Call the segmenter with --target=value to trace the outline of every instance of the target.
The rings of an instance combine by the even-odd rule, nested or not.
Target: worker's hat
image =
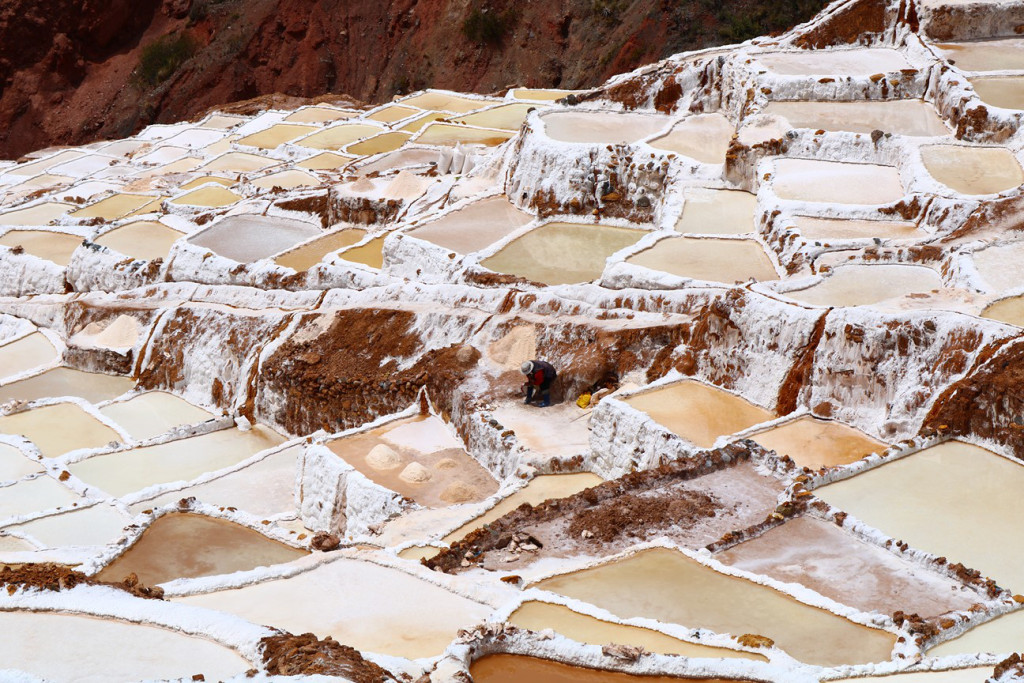
[[[534,365],[532,361],[524,361],[521,366],[521,372],[524,374],[529,374],[533,371]]]

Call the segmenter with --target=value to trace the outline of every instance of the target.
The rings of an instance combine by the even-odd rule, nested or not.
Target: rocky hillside
[[[12,158],[42,147],[126,136],[150,123],[180,120],[217,105],[272,93],[308,97],[340,92],[373,103],[426,86],[490,93],[511,84],[539,87],[581,88],[598,85],[610,76],[680,51],[736,41],[784,29],[809,18],[825,4],[822,0],[786,0],[770,3],[734,0],[559,0],[552,2],[433,0],[191,0],[9,0],[0,6],[0,157]]]

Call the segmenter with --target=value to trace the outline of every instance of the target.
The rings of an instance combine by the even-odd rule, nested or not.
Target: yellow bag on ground
[[[577,406],[583,409],[587,408],[589,406],[591,399],[591,393],[585,393],[580,395],[576,402]]]

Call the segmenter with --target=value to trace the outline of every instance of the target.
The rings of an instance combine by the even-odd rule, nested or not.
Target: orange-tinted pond
[[[554,661],[521,655],[503,654],[487,655],[471,664],[470,673],[475,683],[628,683],[684,683],[688,681],[706,683],[727,683],[729,679],[735,681],[740,679],[683,678],[664,676],[644,676],[578,667]]]

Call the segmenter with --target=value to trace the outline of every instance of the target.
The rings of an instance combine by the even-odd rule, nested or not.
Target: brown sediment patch
[[[148,587],[138,582],[136,574],[130,574],[122,581],[102,581],[66,566],[54,563],[28,563],[16,565],[5,565],[0,571],[0,584],[5,585],[8,593],[12,594],[20,589],[37,589],[51,591],[68,590],[78,585],[90,585],[109,586],[126,592],[136,597],[152,599],[163,599],[164,591],[159,586]]]
[[[579,536],[584,532],[589,532],[596,541],[609,542],[621,536],[645,538],[667,523],[689,525],[702,518],[715,516],[721,504],[717,498],[700,491],[684,491],[656,495],[625,494],[591,508],[584,509],[577,512],[569,525],[568,530],[572,536]]]
[[[694,683],[698,681],[702,683],[726,683],[740,681],[750,681],[750,679],[695,678],[668,676],[630,674],[597,669],[579,667],[555,661],[523,655],[509,654],[491,654],[476,660],[470,667],[470,674],[476,683],[518,683],[522,681],[531,681],[531,683],[628,683],[632,681],[640,683]]]
[[[358,650],[339,643],[329,636],[321,640],[311,633],[296,635],[285,633],[266,637],[260,641],[265,669],[268,674],[285,676],[316,675],[343,676],[354,683],[383,683],[397,680],[391,673],[374,663],[364,659]]]

